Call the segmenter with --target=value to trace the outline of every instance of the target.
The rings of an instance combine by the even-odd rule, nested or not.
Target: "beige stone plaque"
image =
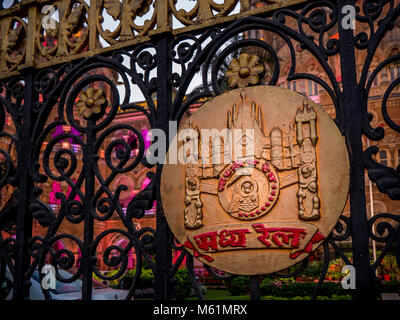
[[[293,265],[304,259],[321,244],[335,226],[346,202],[349,182],[349,167],[346,147],[343,139],[333,121],[323,109],[311,100],[295,92],[277,87],[257,86],[229,91],[207,102],[187,120],[178,133],[177,151],[170,149],[169,153],[177,152],[177,159],[187,159],[178,164],[168,163],[169,155],[162,171],[161,184],[162,202],[167,221],[176,238],[199,260],[218,269],[235,274],[251,275],[272,273]]]

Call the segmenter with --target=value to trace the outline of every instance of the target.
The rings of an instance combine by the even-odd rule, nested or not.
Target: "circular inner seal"
[[[218,184],[218,196],[220,204],[225,211],[233,217],[243,220],[248,220],[255,219],[269,212],[274,206],[279,196],[279,184],[278,175],[275,169],[266,161],[262,162],[256,159],[249,159],[245,161],[235,161],[222,172]]]
[[[301,261],[322,244],[336,224],[346,202],[349,183],[349,168],[347,152],[343,139],[334,122],[322,108],[311,100],[295,92],[278,87],[257,86],[233,90],[216,97],[206,103],[189,117],[176,136],[176,148],[170,148],[161,176],[161,198],[166,219],[172,231],[181,244],[200,261],[218,269],[235,274],[251,275],[273,273],[287,268]]]

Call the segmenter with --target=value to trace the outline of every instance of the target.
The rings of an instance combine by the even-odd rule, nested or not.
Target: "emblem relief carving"
[[[301,261],[323,242],[336,224],[346,200],[349,181],[347,151],[342,138],[332,119],[318,105],[301,95],[286,89],[264,86],[234,89],[209,101],[191,116],[178,134],[178,158],[184,158],[187,162],[163,166],[161,191],[163,205],[169,225],[177,238],[188,251],[201,261],[221,270],[238,274],[263,274],[279,271]]]
[[[315,111],[306,100],[299,106],[287,132],[283,131],[277,123],[267,136],[266,134],[264,117],[261,106],[254,101],[246,99],[245,94],[241,93],[241,101],[235,102],[227,113],[227,124],[228,134],[232,135],[233,130],[239,130],[239,157],[233,158],[234,150],[224,150],[225,145],[222,140],[217,146],[210,143],[210,147],[220,150],[219,158],[221,162],[228,154],[233,161],[233,165],[210,164],[202,158],[200,146],[198,164],[194,164],[191,158],[186,165],[185,228],[190,229],[195,229],[202,226],[202,206],[200,185],[206,180],[210,180],[213,185],[218,179],[218,191],[214,190],[214,194],[218,194],[221,205],[228,214],[239,219],[254,218],[266,213],[273,208],[279,193],[280,188],[286,187],[286,185],[279,186],[279,172],[297,170],[298,180],[298,219],[307,221],[320,219],[320,199],[318,195],[318,184],[316,151],[318,139],[316,128],[317,118]],[[197,136],[200,137],[200,129],[190,121],[187,127],[197,131]],[[252,135],[246,134],[249,129],[254,131]],[[199,171],[199,164],[206,163]],[[255,148],[247,148],[251,143]],[[211,149],[211,153],[215,156],[215,150]]]

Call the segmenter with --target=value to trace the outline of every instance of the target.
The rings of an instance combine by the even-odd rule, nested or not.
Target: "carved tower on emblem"
[[[197,229],[203,225],[203,214],[202,209],[203,205],[200,196],[201,195],[200,188],[200,183],[201,169],[198,165],[199,146],[198,143],[200,136],[198,128],[189,121],[187,127],[184,129],[188,129],[185,137],[184,152],[183,150],[186,163],[185,176],[185,198],[184,221],[184,225],[186,229]]]
[[[250,100],[247,100],[244,92],[240,94],[241,100],[239,104],[234,104],[229,112],[227,112],[227,128],[231,134],[233,134],[232,138],[234,143],[233,148],[235,150],[231,150],[231,155],[234,160],[253,158],[259,158],[258,154],[262,146],[262,141],[265,135],[265,130],[264,117],[261,106]],[[240,135],[238,137],[234,135]]]
[[[297,141],[299,145],[301,153],[300,167],[298,168],[299,188],[297,193],[298,203],[298,215],[300,220],[316,220],[320,218],[320,200],[318,194],[317,160],[316,157],[316,146],[318,138],[316,132],[316,121],[317,117],[314,108],[309,106],[307,101],[304,100],[302,109],[299,109],[296,114],[295,119],[297,131]]]

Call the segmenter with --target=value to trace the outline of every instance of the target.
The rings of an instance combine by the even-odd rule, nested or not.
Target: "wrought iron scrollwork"
[[[396,260],[398,266],[400,266],[400,219],[398,215],[387,213],[380,213],[372,217],[369,221],[369,228],[370,236],[373,240],[384,244],[381,252],[374,263],[371,267],[373,271],[375,271],[389,251],[393,246]]]
[[[396,200],[400,200],[400,166],[396,169],[391,168],[376,162],[372,159],[372,155],[377,153],[379,149],[376,147],[369,147],[364,153],[365,164],[368,171],[368,176],[371,181],[375,182],[377,186],[379,191],[383,193],[388,194],[391,199]]]
[[[120,193],[128,188],[123,184],[112,190],[110,184],[119,175],[126,173],[139,165],[144,155],[144,141],[140,132],[135,128],[126,124],[110,125],[117,113],[119,107],[142,111],[152,121],[149,111],[129,103],[130,89],[128,77],[140,88],[149,88],[147,75],[155,65],[150,66],[145,53],[137,53],[134,58],[130,55],[132,69],[128,69],[122,64],[124,57],[115,53],[111,58],[95,57],[82,63],[67,65],[57,70],[47,69],[37,73],[35,81],[35,90],[42,96],[42,100],[35,105],[34,111],[38,120],[33,130],[33,136],[37,138],[35,146],[35,163],[32,167],[32,179],[39,184],[49,180],[66,183],[70,189],[69,195],[58,191],[55,196],[60,202],[60,209],[58,213],[37,198],[42,190],[38,186],[29,206],[33,216],[42,226],[47,228],[45,235],[32,238],[30,251],[33,261],[26,276],[28,280],[36,268],[41,271],[45,263],[50,261],[56,269],[71,270],[72,276],[66,279],[57,271],[56,278],[62,282],[71,282],[81,277],[90,281],[92,272],[102,280],[112,280],[120,278],[126,271],[128,254],[135,254],[136,274],[126,299],[130,299],[134,294],[134,289],[141,272],[143,256],[152,266],[150,255],[154,230],[136,229],[132,219],[139,218],[154,200],[154,181],[132,202],[134,209],[129,208],[128,215],[124,213],[119,202]],[[109,220],[115,214],[126,229],[109,229],[94,237],[90,235],[93,230],[92,222]],[[100,74],[85,74],[99,68],[107,68],[120,75],[126,90],[124,99],[120,102],[117,87],[110,78]],[[138,151],[135,157],[130,157],[134,147],[122,139],[107,142],[117,130],[126,130],[137,138]],[[76,225],[84,224],[84,240],[72,234],[59,234],[59,230],[65,221]],[[96,266],[99,258],[95,255],[99,245],[103,247],[102,260],[106,266],[119,269],[115,275],[108,276],[100,272]],[[76,260],[76,253],[69,249],[56,249],[55,244],[62,239],[75,242],[75,249],[82,253],[82,257]],[[126,238],[127,245],[123,247],[113,244],[104,247],[104,239],[112,235]],[[47,140],[53,129],[61,125],[68,125],[79,134],[66,133],[60,134]],[[69,148],[56,147],[67,140],[79,146],[82,151],[81,158]],[[104,176],[98,165],[100,149],[104,150],[104,162],[110,172]],[[58,115],[54,121],[47,123],[51,110],[57,111]],[[109,89],[109,95],[97,87],[100,82]],[[144,80],[134,66],[144,69]],[[153,103],[150,91],[144,93],[149,102]],[[17,100],[19,95],[17,87],[12,85]],[[46,300],[52,297],[44,290]],[[82,169],[78,174],[76,169],[83,165]],[[43,155],[39,154],[45,144]]]

